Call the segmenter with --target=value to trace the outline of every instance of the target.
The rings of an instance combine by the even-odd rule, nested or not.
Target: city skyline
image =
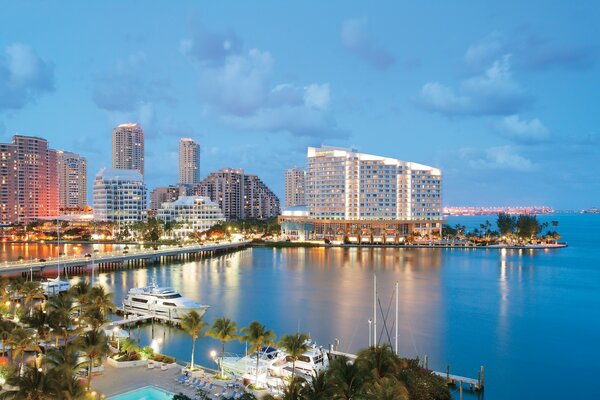
[[[591,107],[599,94],[587,89],[598,85],[597,5],[582,3],[576,8],[566,4],[501,2],[492,14],[487,6],[462,3],[437,5],[433,15],[426,6],[388,3],[377,9],[364,5],[335,3],[305,7],[298,4],[197,4],[190,2],[142,7],[135,3],[63,3],[55,5],[23,1],[0,15],[0,142],[8,142],[13,134],[44,137],[55,147],[75,152],[88,159],[88,194],[94,174],[102,167],[110,167],[112,128],[121,123],[140,122],[146,135],[145,179],[149,189],[178,182],[178,139],[188,136],[201,144],[202,178],[221,168],[241,168],[260,177],[282,200],[284,196],[283,171],[296,165],[303,167],[307,147],[328,144],[435,166],[444,170],[444,205],[520,205],[543,204],[559,209],[597,207],[596,160],[600,155],[599,134]],[[137,23],[112,31],[111,23],[95,24],[99,15],[107,22],[136,17]],[[545,18],[531,19],[531,14],[543,7]],[[304,25],[311,20],[309,32]]]

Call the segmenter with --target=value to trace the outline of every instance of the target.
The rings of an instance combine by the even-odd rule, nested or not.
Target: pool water
[[[152,386],[147,386],[132,391],[109,397],[108,400],[172,400],[174,394],[157,388]]]

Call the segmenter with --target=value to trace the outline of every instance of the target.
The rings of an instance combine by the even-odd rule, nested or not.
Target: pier
[[[101,272],[119,269],[141,267],[154,263],[172,261],[193,261],[206,257],[246,248],[250,245],[250,241],[239,241],[211,244],[194,244],[145,249],[119,251],[96,254],[92,256],[68,256],[53,258],[41,261],[31,261],[25,260],[0,263],[0,274],[42,274],[45,270],[54,271],[60,266],[61,274],[83,274],[93,263],[93,268]]]

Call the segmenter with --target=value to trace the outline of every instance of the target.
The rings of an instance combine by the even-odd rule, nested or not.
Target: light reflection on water
[[[341,350],[354,351],[368,344],[368,319],[372,317],[372,276],[377,273],[382,305],[386,313],[397,280],[400,286],[399,307],[399,344],[402,355],[428,355],[433,368],[444,371],[448,363],[454,373],[475,377],[480,365],[486,366],[486,399],[525,399],[600,398],[600,390],[594,381],[600,373],[598,340],[600,336],[600,245],[600,216],[560,216],[560,230],[570,243],[570,248],[550,251],[514,251],[446,249],[340,249],[336,248],[284,249],[255,248],[196,262],[156,266],[135,270],[123,270],[100,274],[98,280],[113,292],[118,304],[130,287],[148,285],[154,278],[161,285],[172,286],[186,295],[212,306],[205,316],[208,321],[225,314],[243,326],[254,320],[260,320],[279,335],[295,332],[298,326],[325,347],[339,337]],[[152,337],[164,339],[161,350],[182,360],[190,360],[191,339],[177,328],[147,325],[134,330],[131,335],[150,345]],[[210,367],[209,350],[220,348],[216,341],[204,338],[198,341],[196,359]],[[244,344],[232,343],[226,349],[243,353]],[[0,257],[7,257],[4,245],[0,245]],[[389,322],[393,324],[393,304]]]

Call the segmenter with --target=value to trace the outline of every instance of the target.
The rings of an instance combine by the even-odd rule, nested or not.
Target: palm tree
[[[256,352],[256,372],[255,389],[258,388],[259,364],[260,352],[263,346],[270,346],[274,344],[275,336],[274,332],[268,329],[258,321],[252,321],[249,326],[241,329],[243,335],[242,340],[251,344],[250,352]]]
[[[11,354],[13,362],[17,359],[17,357],[21,356],[21,360],[19,366],[19,373],[23,368],[24,362],[24,358],[26,350],[32,348],[37,352],[41,352],[41,350],[37,344],[37,342],[34,338],[34,334],[32,330],[24,328],[16,327],[11,333],[7,341],[11,347]]]
[[[78,345],[81,350],[86,356],[88,360],[88,376],[87,389],[89,392],[92,376],[92,372],[94,361],[100,357],[104,356],[107,352],[108,341],[106,336],[103,331],[95,329],[97,330],[91,330],[78,337]]]
[[[50,328],[48,314],[46,310],[36,309],[30,316],[23,318],[23,322],[35,331],[39,341],[48,342],[50,335]]]
[[[0,394],[0,399],[12,399],[19,400],[23,399],[32,400],[52,400],[57,398],[56,388],[57,384],[54,374],[48,374],[36,368],[30,367],[21,375],[14,375],[7,380],[8,384],[16,389],[6,391]]]
[[[396,355],[389,344],[379,346],[373,346],[359,352],[356,362],[359,367],[370,374],[373,379],[377,380],[386,377],[392,377],[396,375],[400,368],[400,360]]]
[[[328,381],[326,373],[323,371],[319,371],[311,377],[311,380],[307,382],[307,384],[302,387],[301,391],[301,395],[303,400],[320,400],[326,398],[330,398],[332,390]]]
[[[49,324],[55,335],[55,345],[58,346],[58,341],[59,337],[63,338],[65,344],[69,338],[75,331],[72,326],[73,323],[72,318],[72,314],[74,307],[73,298],[67,294],[65,295],[53,296],[48,301],[46,309],[49,313]]]
[[[113,293],[108,292],[101,286],[96,286],[91,288],[89,294],[88,298],[90,302],[90,306],[94,306],[100,309],[101,313],[105,316],[109,314],[116,307],[112,300]]]
[[[197,311],[193,310],[183,316],[181,320],[181,327],[192,337],[192,341],[191,364],[190,364],[192,371],[194,368],[194,364],[195,344],[197,339],[202,332],[208,325],[208,323],[204,321]]]
[[[79,313],[80,319],[83,313],[83,307],[89,303],[89,298],[91,289],[91,285],[85,281],[79,281],[74,285],[70,288],[68,294],[72,296],[73,299],[78,302]]]
[[[22,284],[21,291],[23,296],[23,300],[24,306],[29,309],[29,315],[31,316],[32,312],[33,300],[42,296],[43,296],[43,291],[41,287],[39,282],[35,281],[27,281]]]
[[[309,343],[308,345],[309,336],[304,333],[298,333],[291,335],[284,335],[279,342],[279,346],[283,347],[287,353],[288,357],[292,360],[292,379],[294,378],[295,372],[295,364],[299,357],[309,349]]]
[[[361,388],[364,382],[366,374],[359,367],[357,363],[353,363],[345,356],[340,356],[332,361],[329,367],[328,376],[332,386],[333,394],[333,399],[353,399],[361,394]]]
[[[364,400],[409,400],[409,393],[405,385],[397,379],[393,377],[385,377],[373,381],[365,386]]]
[[[205,334],[218,340],[222,343],[221,362],[221,376],[224,377],[224,367],[223,363],[224,361],[225,343],[237,339],[238,335],[236,334],[237,328],[237,324],[230,319],[225,317],[222,317],[215,320],[212,326]]]
[[[0,346],[1,344],[0,351],[0,355],[4,355],[5,351],[5,342],[9,340],[10,335],[13,330],[15,329],[16,325],[12,322],[8,320],[1,319],[0,322]]]

